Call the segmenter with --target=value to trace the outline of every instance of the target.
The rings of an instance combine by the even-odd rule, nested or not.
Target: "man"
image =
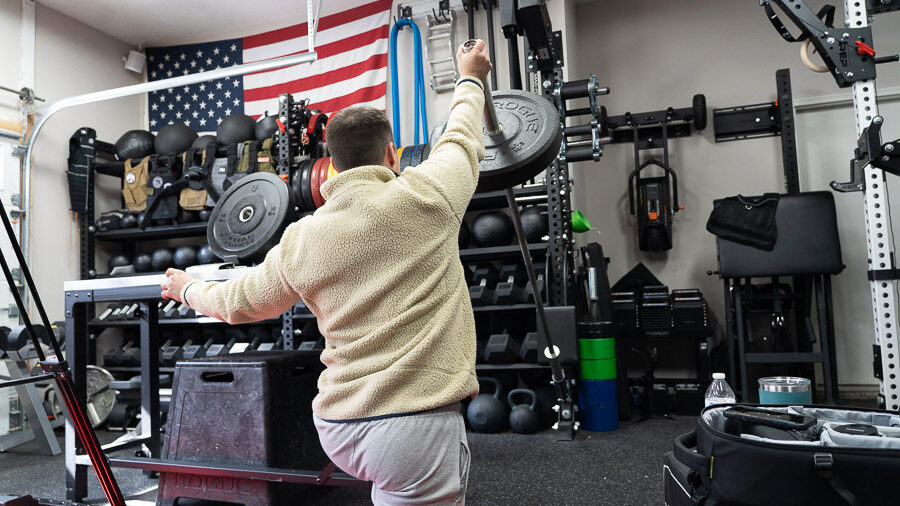
[[[483,157],[483,87],[491,65],[482,40],[469,52],[458,51],[456,57],[460,74],[445,131],[425,162],[400,174],[389,122],[383,112],[370,108],[349,108],[336,114],[328,124],[329,150],[338,173],[320,188],[327,201],[316,213],[290,225],[264,262],[233,281],[199,282],[180,270],[169,269],[161,297],[182,301],[198,312],[235,324],[277,317],[302,299],[316,317],[327,344],[320,358],[327,368],[320,376],[313,411],[322,446],[334,463],[349,474],[373,482],[372,499],[375,504],[464,503],[470,457],[459,401],[477,394],[474,321],[457,245],[458,228],[478,181],[478,163]]]

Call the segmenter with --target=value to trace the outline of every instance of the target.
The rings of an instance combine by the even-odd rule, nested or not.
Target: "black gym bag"
[[[896,504],[900,498],[900,414],[887,411],[815,406],[780,407],[766,406],[767,410],[807,414],[817,418],[818,423],[806,431],[797,432],[765,427],[766,435],[736,435],[736,422],[725,418],[724,412],[729,406],[713,406],[703,410],[695,430],[677,437],[672,452],[666,453],[663,469],[666,506],[789,506],[813,506],[836,505],[868,506]],[[862,424],[876,426],[881,436],[839,434],[835,429],[849,424]]]

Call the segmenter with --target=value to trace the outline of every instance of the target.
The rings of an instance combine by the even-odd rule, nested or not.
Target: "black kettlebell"
[[[512,431],[521,434],[532,434],[539,430],[541,425],[539,416],[535,409],[537,401],[537,396],[534,391],[527,389],[515,389],[510,391],[507,397],[511,410],[509,417],[509,423]],[[530,404],[521,403],[516,405],[514,397],[518,395],[524,395],[530,398]]]
[[[488,377],[479,377],[478,381],[492,384],[494,388],[494,392],[490,394],[486,393],[479,394],[469,405],[467,411],[467,418],[472,429],[477,432],[486,433],[494,433],[502,431],[507,428],[508,418],[508,409],[505,403],[500,399],[501,391],[501,385],[499,381],[494,378]]]
[[[109,272],[110,272],[117,267],[123,267],[131,265],[131,258],[126,255],[118,254],[120,255],[114,255],[110,257],[107,264]]]

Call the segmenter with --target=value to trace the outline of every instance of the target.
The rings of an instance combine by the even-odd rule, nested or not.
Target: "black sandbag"
[[[155,149],[158,154],[168,154],[181,153],[189,149],[198,136],[196,132],[185,124],[172,124],[162,127],[156,136],[155,145]]]
[[[155,136],[151,132],[144,130],[130,130],[126,132],[116,141],[115,146],[117,156],[119,160],[134,159],[139,159],[154,153]]]
[[[217,143],[224,146],[255,139],[255,135],[256,121],[250,116],[243,114],[232,114],[225,117],[218,126],[216,131]]]

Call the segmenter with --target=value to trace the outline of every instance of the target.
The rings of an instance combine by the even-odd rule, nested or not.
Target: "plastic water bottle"
[[[724,373],[712,373],[713,380],[705,394],[705,407],[720,404],[732,404],[736,402],[736,397],[733,391],[726,381]]]

